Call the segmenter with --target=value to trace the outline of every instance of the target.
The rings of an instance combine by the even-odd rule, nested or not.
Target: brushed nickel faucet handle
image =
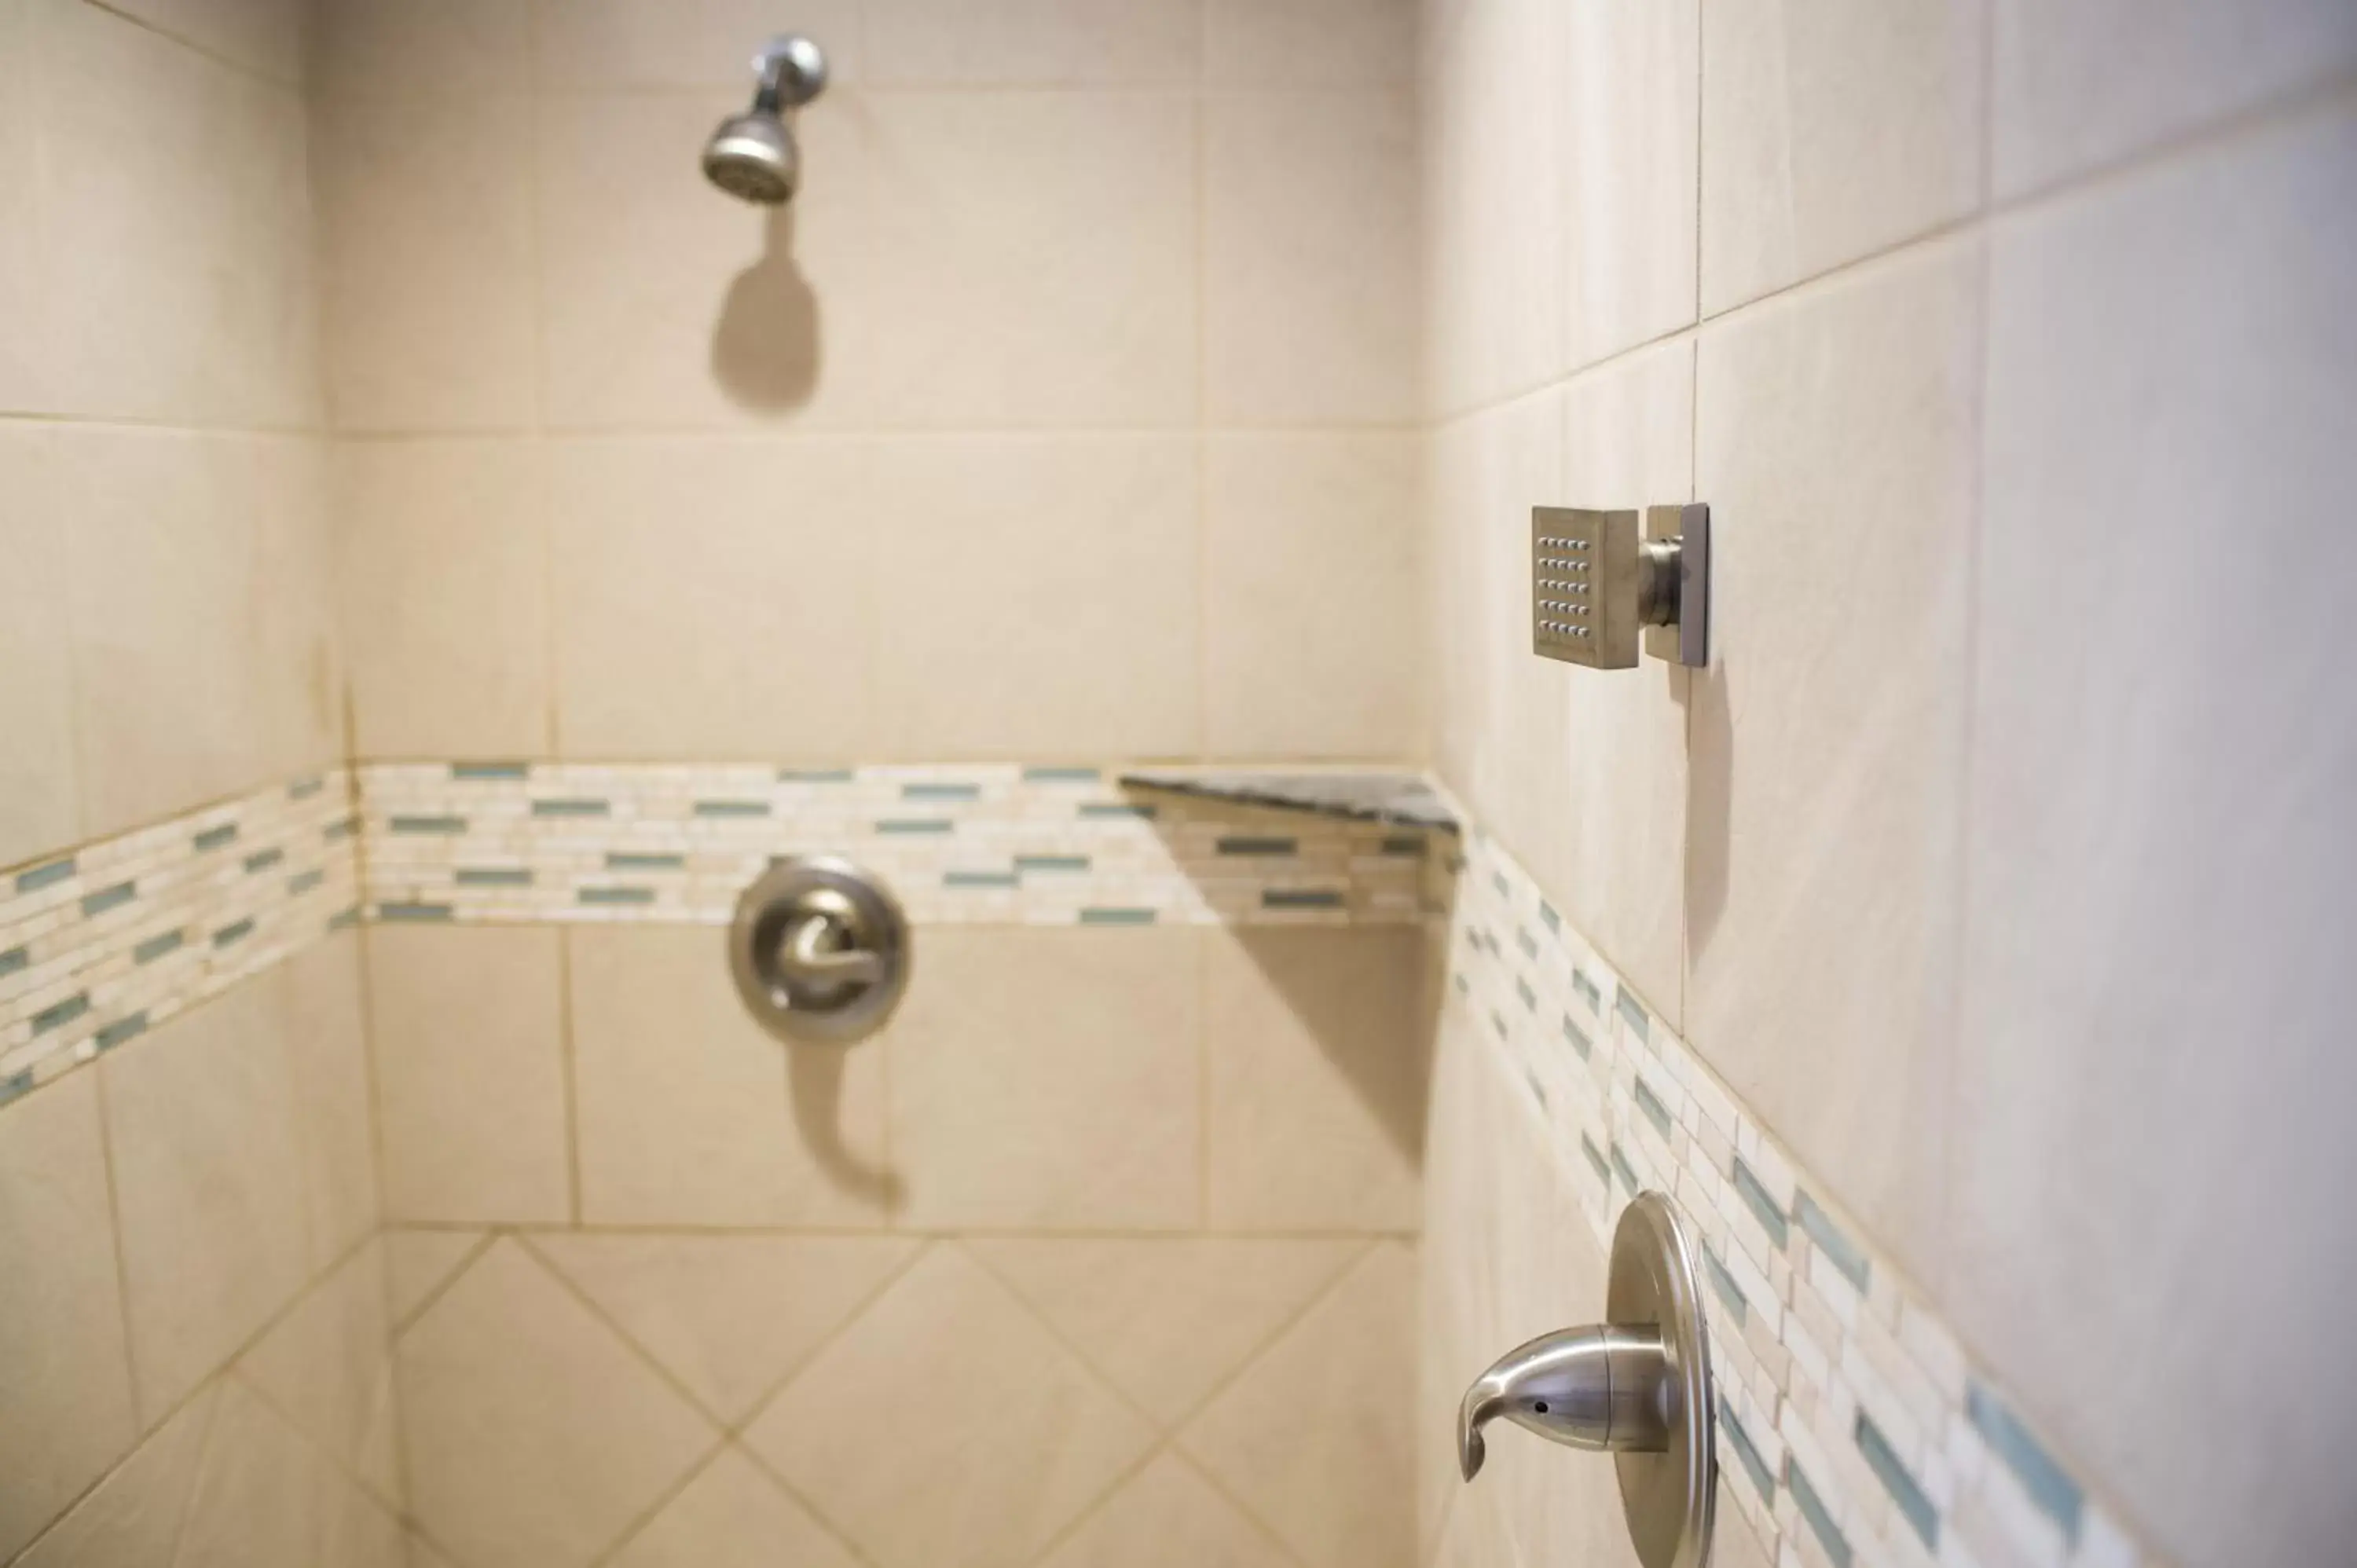
[[[1626,1520],[1643,1568],[1702,1568],[1708,1562],[1716,1499],[1715,1399],[1695,1259],[1676,1210],[1666,1195],[1640,1193],[1624,1211],[1613,1239],[1605,1324],[1561,1330],[1532,1339],[1504,1355],[1475,1379],[1460,1403],[1457,1432],[1460,1471],[1470,1483],[1487,1459],[1484,1428],[1501,1418],[1565,1446],[1614,1454]]]

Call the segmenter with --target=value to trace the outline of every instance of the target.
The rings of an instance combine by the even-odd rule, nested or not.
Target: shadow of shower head
[[[793,135],[782,118],[784,109],[800,107],[818,96],[826,83],[827,69],[824,54],[814,41],[799,35],[774,39],[753,61],[759,83],[751,110],[723,121],[708,142],[703,156],[703,170],[715,186],[743,200],[775,207],[791,201],[799,183],[799,154]]]

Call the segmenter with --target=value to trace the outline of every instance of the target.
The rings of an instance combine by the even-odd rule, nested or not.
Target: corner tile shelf
[[[1198,771],[1157,769],[1123,773],[1116,782],[1125,790],[1158,791],[1344,819],[1456,833],[1459,827],[1454,812],[1422,775],[1405,772],[1292,772],[1241,770]]]

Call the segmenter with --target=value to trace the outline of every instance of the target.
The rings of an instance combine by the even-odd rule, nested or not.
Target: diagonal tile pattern
[[[1041,1315],[1096,1369],[1161,1423],[1179,1422],[1334,1281],[1365,1249],[1365,1243],[1348,1240],[1204,1239],[985,1239],[968,1242],[977,1258]]]
[[[1010,1568],[1028,1562],[1151,1448],[1154,1432],[1048,1333],[1017,1298],[955,1242],[934,1246],[764,1411],[746,1433],[752,1448],[881,1568]]]
[[[710,1423],[515,1240],[498,1240],[406,1332],[396,1352],[413,1510],[422,1527],[469,1568],[580,1568],[595,1559],[682,1477],[717,1436]]]
[[[364,1247],[288,1312],[238,1364],[240,1375],[306,1437],[332,1455],[382,1499],[396,1504],[400,1498],[382,1249],[373,1243]]]
[[[425,1230],[388,1227],[384,1232],[389,1311],[395,1325],[404,1324],[454,1277],[485,1242],[485,1232],[472,1230]]]
[[[723,1423],[737,1423],[904,1265],[919,1243],[898,1238],[815,1238],[544,1233],[533,1237],[530,1246],[587,1295]]]
[[[1295,1568],[1295,1559],[1261,1528],[1249,1521],[1184,1461],[1166,1453],[1128,1482],[1042,1562],[1042,1568]]]
[[[1415,1256],[1404,1244],[1378,1245],[1327,1295],[1237,1378],[1180,1435],[1181,1446],[1270,1526],[1309,1568],[1403,1568],[1413,1560],[1413,1485],[1407,1369],[1414,1364]]]
[[[857,1558],[733,1444],[718,1450],[704,1469],[610,1560],[611,1568],[858,1568]]]

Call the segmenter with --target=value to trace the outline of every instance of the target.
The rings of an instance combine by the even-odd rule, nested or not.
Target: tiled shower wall
[[[351,845],[327,832],[348,811],[314,287],[301,32],[295,6],[0,0],[0,1559],[55,1564],[188,1563],[400,1563],[386,1431],[383,1315],[371,1238],[379,1225],[355,935],[323,938],[356,891]]]
[[[2193,0],[2135,8],[2090,0],[1441,1],[1423,8],[1439,769],[1548,899],[1943,1314],[1974,1360],[2018,1392],[2022,1419],[2165,1555],[2203,1564],[2335,1561],[2357,1529],[2340,1471],[2356,1408],[2339,1324],[2357,1246],[2341,1195],[2357,1177],[2345,1129],[2349,837],[2336,804],[2357,772],[2357,710],[2323,628],[2357,561],[2335,514],[2351,481],[2357,333],[2347,282],[2357,163],[2357,12],[2333,4]],[[1535,660],[1526,630],[1530,506],[1629,507],[1693,499],[1714,509],[1713,668],[1590,672]],[[1480,1262],[1494,1316],[1427,1319],[1427,1356],[1458,1387],[1498,1350],[1498,1326],[1534,1332],[1595,1295],[1592,1249],[1567,1257],[1544,1189],[1589,1179],[1576,1141],[1524,1142],[1504,1122],[1491,1137],[1435,1135],[1433,1289]],[[1437,1548],[1464,1561],[1624,1562],[1625,1543],[1533,1495],[1501,1516],[1465,1507]],[[2255,1381],[2287,1391],[2278,1440],[2247,1444],[2203,1419],[2201,1394],[2231,1341]],[[1930,1535],[1942,1563],[2050,1561],[2037,1520],[2022,1533],[1898,1530],[1893,1562]],[[1784,1562],[1817,1563],[1822,1546],[1772,1441],[1754,1445]],[[1465,1191],[1489,1193],[1521,1220],[1440,1237]],[[1857,1489],[1878,1509],[1928,1497],[1904,1466]],[[1803,1390],[1779,1384],[1759,1417],[1805,1429]],[[1478,1011],[1458,1043],[1495,1056]]]

